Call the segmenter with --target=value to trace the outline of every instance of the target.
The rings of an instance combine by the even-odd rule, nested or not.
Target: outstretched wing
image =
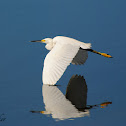
[[[56,43],[56,44],[53,48],[47,55],[44,62],[43,75],[43,84],[47,84],[52,85],[56,84],[56,83],[60,78],[62,76],[68,65],[70,65],[70,64],[77,53],[80,47],[78,45],[74,45],[67,43],[68,44],[62,43]]]
[[[88,52],[86,50],[82,50],[81,47],[78,52],[72,61],[72,64],[79,65],[84,64],[88,57]]]

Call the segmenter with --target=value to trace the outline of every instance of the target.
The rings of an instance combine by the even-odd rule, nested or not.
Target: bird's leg
[[[98,52],[92,49],[83,49],[83,50],[89,51],[103,56],[108,58],[112,58],[112,56],[108,54],[105,53]],[[82,49],[82,48],[81,48]]]

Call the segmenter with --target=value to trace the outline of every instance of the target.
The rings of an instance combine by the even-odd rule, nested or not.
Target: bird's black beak
[[[34,41],[29,41],[32,42],[41,42],[41,40],[32,40]]]

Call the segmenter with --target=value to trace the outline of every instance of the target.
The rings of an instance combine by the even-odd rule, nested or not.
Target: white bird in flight
[[[30,42],[39,42],[44,43],[46,44],[45,48],[48,50],[52,50],[46,55],[46,57],[44,61],[43,75],[42,76],[43,84],[55,85],[57,82],[61,77],[65,71],[68,65],[70,65],[70,63],[78,65],[83,64],[84,64],[88,56],[87,50],[88,51],[90,51],[94,53],[99,54],[105,57],[111,58],[113,57],[105,53],[98,52],[92,49],[91,48],[91,43],[85,43],[72,38],[67,37],[63,36],[57,36],[52,39],[53,38],[47,38],[40,40],[35,40]]]

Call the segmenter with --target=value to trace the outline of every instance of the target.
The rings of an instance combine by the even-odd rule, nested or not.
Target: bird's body
[[[80,47],[84,49],[90,49],[91,45],[90,43],[87,44],[71,38],[60,36],[58,36],[52,39],[46,39],[49,40],[46,45],[46,49],[51,50],[47,55],[44,62],[43,75],[42,80],[43,78],[43,84],[47,84],[54,85],[59,79],[63,74],[67,67],[71,63],[78,52]]]
[[[57,43],[67,45],[68,44],[81,47],[81,48],[85,49],[89,49],[91,46],[91,44],[89,43],[84,43],[72,38],[67,37],[63,36],[57,36],[52,39],[50,38],[43,39],[45,40],[48,40],[47,42],[45,41],[46,44],[45,48],[48,50],[52,50],[52,49]]]
[[[103,53],[98,52],[91,49],[91,45],[92,44],[88,43],[81,42],[75,39],[63,36],[57,36],[52,39],[50,38],[46,38],[42,40],[32,41],[33,42],[41,42],[46,43],[45,49],[51,50],[47,55],[44,61],[43,74],[42,78],[43,82],[43,84],[55,85],[56,83],[61,77],[65,71],[68,65],[69,67],[70,63],[75,64],[84,64],[88,56],[87,51],[89,51],[102,55],[106,57],[111,57],[110,55]]]

